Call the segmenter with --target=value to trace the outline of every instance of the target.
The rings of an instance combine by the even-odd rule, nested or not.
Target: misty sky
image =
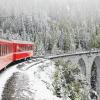
[[[10,11],[14,10],[16,13],[20,13],[22,11],[28,13],[30,13],[34,10],[32,9],[40,10],[38,9],[42,10],[40,9],[46,10],[51,9],[51,8],[55,10],[59,10],[63,8],[63,9],[66,8],[67,10],[79,8],[78,9],[86,8],[87,9],[98,9],[100,1],[99,3],[99,0],[0,0],[0,5],[2,8],[3,9],[7,9],[5,10]]]

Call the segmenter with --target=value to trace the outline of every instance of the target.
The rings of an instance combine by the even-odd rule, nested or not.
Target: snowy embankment
[[[30,81],[30,85],[32,90],[34,94],[34,100],[62,100],[53,95],[53,93],[51,89],[52,89],[51,85],[52,83],[52,79],[53,67],[54,67],[53,63],[48,60],[46,61],[44,61],[44,62],[32,67],[28,70],[26,72],[29,77]]]
[[[6,70],[1,73],[0,74],[0,100],[1,100],[2,96],[1,98],[2,94],[5,84],[9,78],[13,75],[13,73],[17,71],[16,65],[10,68],[7,68]]]
[[[8,79],[10,79],[10,83],[15,83],[10,85],[14,86],[13,89],[9,89],[9,91],[15,89],[15,90],[13,91],[18,92],[18,93],[11,93],[13,94],[9,96],[13,96],[11,97],[16,98],[17,95],[20,99],[21,100],[22,95],[24,96],[23,99],[25,96],[28,97],[33,98],[28,100],[62,100],[62,99],[57,97],[54,95],[53,94],[52,79],[52,75],[54,71],[55,65],[54,67],[54,63],[48,60],[42,60],[42,62],[29,68],[29,69],[24,71],[20,69],[17,69],[16,66],[14,66],[6,70],[5,72],[1,73],[0,78],[0,94],[4,96],[4,98],[7,94],[8,95],[5,91],[6,90],[8,91],[6,87],[3,87],[8,85],[7,82],[9,83]],[[21,86],[23,83],[23,85],[25,84],[26,86]],[[19,90],[20,90],[21,94],[20,96]],[[10,99],[13,100],[18,100],[16,99]],[[65,100],[71,100],[69,99],[65,98],[67,99]],[[14,80],[11,79],[15,78],[14,79]],[[4,94],[1,93],[3,92]],[[1,100],[1,96],[0,99]],[[17,72],[19,73],[16,73]],[[14,81],[16,82],[13,82]],[[30,97],[31,96],[33,97]]]

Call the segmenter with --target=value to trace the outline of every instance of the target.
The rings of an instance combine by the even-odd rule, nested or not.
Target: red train
[[[12,41],[4,40],[0,39],[0,71],[2,69],[12,62],[26,58],[31,57],[33,56],[35,49],[35,44],[31,43],[33,42],[19,41]]]

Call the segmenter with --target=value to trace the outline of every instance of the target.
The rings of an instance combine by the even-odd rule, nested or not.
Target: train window
[[[2,46],[2,56],[4,56],[4,43]]]
[[[10,54],[10,44],[9,46],[9,49],[8,50]]]
[[[7,45],[5,45],[5,56],[7,53]]]
[[[23,46],[21,45],[19,45],[19,47],[18,51],[21,52],[23,51]]]
[[[31,50],[31,46],[29,46],[29,50]]]
[[[27,52],[29,50],[29,46],[27,46]]]
[[[7,47],[7,52],[9,55],[9,44]]]
[[[30,46],[30,50],[32,50],[32,46]]]
[[[27,49],[24,50],[28,51],[28,46],[26,44],[25,48]]]
[[[30,46],[27,46],[27,50],[30,50]]]
[[[8,54],[8,45],[6,45],[6,54]]]
[[[22,51],[22,47],[23,48],[20,44],[20,51]]]
[[[23,51],[25,51],[25,46],[23,46]]]
[[[21,44],[20,49],[22,52],[23,50],[23,46]]]
[[[29,45],[28,50],[30,50],[30,46]]]
[[[5,56],[6,54],[6,44],[5,46]]]
[[[0,57],[1,55],[1,43],[0,45]]]
[[[22,44],[21,48],[22,52],[24,50],[24,46]]]
[[[7,52],[10,53],[11,51],[11,47],[12,46],[8,45]]]
[[[20,45],[20,51],[23,51],[23,47],[24,46]]]
[[[31,45],[31,49],[32,51],[32,47]]]
[[[20,53],[21,49],[21,45],[19,45],[19,50],[18,50]]]
[[[2,52],[3,51],[2,48],[2,44],[1,47],[1,57],[3,55]]]
[[[1,46],[1,57],[2,55],[2,44]]]
[[[24,46],[24,51],[26,51],[26,46]]]
[[[0,47],[1,51],[0,49],[0,54],[2,57],[2,44]]]
[[[26,48],[27,52],[29,49],[29,47],[27,45]]]
[[[31,46],[29,46],[29,50],[31,50]]]
[[[7,54],[7,45],[5,45],[5,54]]]
[[[11,53],[11,46],[9,44],[9,53]]]
[[[4,56],[5,54],[5,44],[4,46]]]
[[[3,45],[3,57],[5,54],[5,45]]]
[[[4,48],[4,52],[3,50],[5,56],[5,44],[3,48]]]
[[[9,52],[9,45],[7,45],[7,55]]]
[[[20,44],[20,51],[22,51],[22,46]]]
[[[3,45],[3,57],[5,54],[5,45]]]
[[[28,50],[30,50],[30,46],[28,46]]]
[[[23,47],[23,51],[27,50],[26,49],[24,45]]]
[[[30,50],[30,46],[28,46],[28,50]]]
[[[27,50],[26,49],[25,45],[24,47],[23,45],[23,51]]]
[[[25,50],[24,49],[24,46],[22,44],[21,46],[21,51]]]
[[[27,50],[27,46],[25,46],[25,52]]]
[[[27,50],[27,46],[25,46],[25,52]]]
[[[24,51],[24,46],[22,46],[22,50]]]
[[[12,49],[12,45],[10,45],[10,53],[12,53],[13,47]]]
[[[1,56],[3,56],[3,45],[1,45]]]
[[[26,47],[26,51],[28,51],[28,46],[24,46]]]
[[[6,52],[5,53],[6,47],[5,49],[6,46],[4,44],[4,56]]]
[[[2,56],[6,55],[6,50],[7,46],[5,45],[1,45],[0,43],[0,56]]]
[[[9,54],[11,51],[11,46],[9,44]]]
[[[8,53],[8,46],[7,44],[6,49],[7,55]]]
[[[2,44],[4,45],[0,44],[0,56],[3,56],[7,54],[12,52],[12,47],[10,45],[6,45]]]
[[[27,46],[27,50],[29,50],[29,46]]]
[[[11,47],[12,46],[8,45],[7,52],[10,53],[11,51]]]
[[[33,47],[32,45],[32,49],[33,51]]]
[[[8,54],[7,51],[7,44],[6,47],[6,54]]]
[[[7,54],[6,51],[6,44],[5,47],[5,56]]]
[[[27,49],[30,50],[30,46],[28,46]]]

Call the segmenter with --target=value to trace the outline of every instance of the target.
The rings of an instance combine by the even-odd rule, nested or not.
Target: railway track
[[[100,50],[94,50],[92,51],[84,51],[71,53],[67,53],[55,55],[51,55],[43,58],[49,59],[53,59],[62,57],[75,56],[79,55],[90,54],[88,55],[96,53],[100,53]],[[43,57],[42,55],[41,57]]]
[[[18,64],[17,67],[19,70],[23,71],[27,70],[32,67],[36,65],[44,63],[46,60],[47,62],[47,59],[41,58],[34,58],[30,60],[28,60]]]

